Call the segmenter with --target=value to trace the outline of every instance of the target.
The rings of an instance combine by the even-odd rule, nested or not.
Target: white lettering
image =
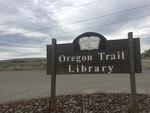
[[[102,73],[100,72],[105,73],[112,73],[114,68],[114,66],[113,65],[105,66],[107,65],[101,66],[90,66],[92,65],[88,66],[82,64],[80,65],[76,65],[72,67],[72,65],[69,65],[68,68],[69,73],[74,73],[72,72],[80,73],[84,72],[82,73],[89,72],[90,73],[91,72],[100,73],[98,72]]]
[[[76,66],[76,71],[79,72],[79,65]]]
[[[91,72],[93,67],[94,66],[89,66],[88,68],[88,72]]]
[[[60,55],[59,58],[59,62],[65,62],[65,60],[66,60],[64,55]]]
[[[94,71],[96,72],[100,72],[100,68],[97,66],[96,66]]]
[[[70,74],[72,72],[74,72],[74,69],[73,71],[70,64],[69,66],[69,70]]]
[[[125,60],[125,55],[124,51],[116,51],[118,52],[108,53],[100,52],[98,53],[99,61],[106,60],[106,61],[111,60]]]
[[[98,53],[99,57],[100,62],[101,61],[104,60],[103,57],[103,55],[106,53]]]
[[[111,54],[111,60],[116,60],[116,55],[115,54]]]
[[[83,62],[92,61],[93,60],[93,56],[92,55],[82,56],[69,56],[61,55],[58,57],[58,61],[61,63],[68,62],[80,63]]]
[[[82,56],[82,61],[86,61],[87,59],[87,57],[86,56]]]
[[[72,56],[71,61],[74,62],[75,60],[75,56]]]
[[[92,61],[93,59],[94,58],[90,55],[87,56],[87,61]]]
[[[102,72],[105,72],[106,66],[102,66]]]
[[[67,62],[71,60],[71,57],[69,56],[67,57],[66,58]]]
[[[110,54],[106,54],[106,60],[109,60],[111,56]]]
[[[81,65],[81,72],[86,72],[87,68],[83,65]]]
[[[118,51],[117,54],[118,59],[122,59],[120,57],[120,51]]]
[[[122,59],[125,60],[125,54],[123,50],[121,54],[122,55]]]
[[[114,67],[115,66],[108,66],[109,71],[108,72],[108,73],[112,73],[112,71]]]
[[[79,63],[81,62],[81,58],[80,60],[81,56],[76,56],[76,62]]]

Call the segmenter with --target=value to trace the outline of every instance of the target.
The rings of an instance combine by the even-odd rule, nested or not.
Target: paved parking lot
[[[24,99],[27,99],[41,97],[50,96],[50,76],[47,76],[45,71],[14,71],[10,72],[0,72],[0,103]],[[57,76],[57,95],[86,93],[103,92],[123,92],[130,93],[130,83],[129,74],[107,74],[99,75],[101,74],[97,74],[95,75],[61,75]],[[144,65],[144,69],[142,74],[136,74],[137,90],[138,93],[141,93],[150,94],[150,72],[149,68],[150,66],[150,62],[145,62]]]

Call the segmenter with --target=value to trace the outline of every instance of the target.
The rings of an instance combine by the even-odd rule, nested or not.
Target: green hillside
[[[18,59],[10,60],[0,61],[0,71],[4,71],[19,70],[46,70],[46,59],[42,58],[28,58],[24,59]]]
[[[10,60],[0,61],[0,71],[6,71],[21,70],[28,70],[26,71],[33,70],[46,70],[46,58],[26,58],[22,59],[16,59]],[[150,49],[145,51],[140,55],[142,56],[142,60],[150,60]]]

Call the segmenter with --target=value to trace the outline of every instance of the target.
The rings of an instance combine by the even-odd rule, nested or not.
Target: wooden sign
[[[87,49],[85,50],[80,50],[81,46],[79,48],[79,41],[80,37],[76,39],[75,38],[75,42],[66,44],[58,44],[56,47],[56,73],[59,74],[88,74],[109,73],[129,73],[130,71],[129,51],[129,43],[128,39],[114,40],[107,40],[103,38],[104,43],[102,42],[103,44],[96,46],[98,47],[97,51],[96,49],[92,50],[88,50],[88,47],[82,47],[83,48]],[[142,72],[141,66],[140,47],[140,42],[139,38],[135,38],[137,39],[134,39],[134,44],[135,48],[134,52],[135,58],[135,72],[138,73]],[[48,64],[47,73],[50,74],[51,74],[51,68],[52,70],[51,64],[52,60],[51,55],[52,50],[51,49],[51,45],[48,45],[47,48],[47,56]],[[90,48],[94,48],[93,46]],[[96,43],[93,44],[96,45]]]
[[[128,73],[130,74],[130,78],[132,102],[132,110],[128,112],[137,113],[138,113],[138,108],[136,98],[136,86],[135,73],[140,73],[142,72],[141,63],[140,46],[140,42],[139,38],[134,38],[133,40],[133,34],[132,32],[128,33],[128,39],[114,40],[108,40],[103,36],[97,33],[89,32],[80,35],[72,42],[74,43],[62,44],[57,44],[55,39],[52,40],[52,45],[47,45],[47,74],[51,74],[51,93],[50,112],[53,113],[57,113],[57,109],[56,86],[56,74],[94,74],[109,73],[107,74],[114,73]]]

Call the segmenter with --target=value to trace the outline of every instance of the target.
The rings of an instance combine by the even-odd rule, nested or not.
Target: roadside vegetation
[[[25,59],[16,59],[10,60],[0,61],[0,71],[4,71],[19,70],[28,70],[26,71],[31,70],[46,70],[46,59],[42,58],[27,58]]]
[[[0,61],[0,71],[10,71],[19,70],[17,71],[21,70],[19,71],[23,70],[27,71],[34,70],[46,70],[46,58],[26,58],[24,59],[18,59],[8,60]],[[141,54],[142,60],[150,60],[150,49],[146,50]]]
[[[145,60],[150,60],[150,49],[146,50],[141,54],[142,59]]]

